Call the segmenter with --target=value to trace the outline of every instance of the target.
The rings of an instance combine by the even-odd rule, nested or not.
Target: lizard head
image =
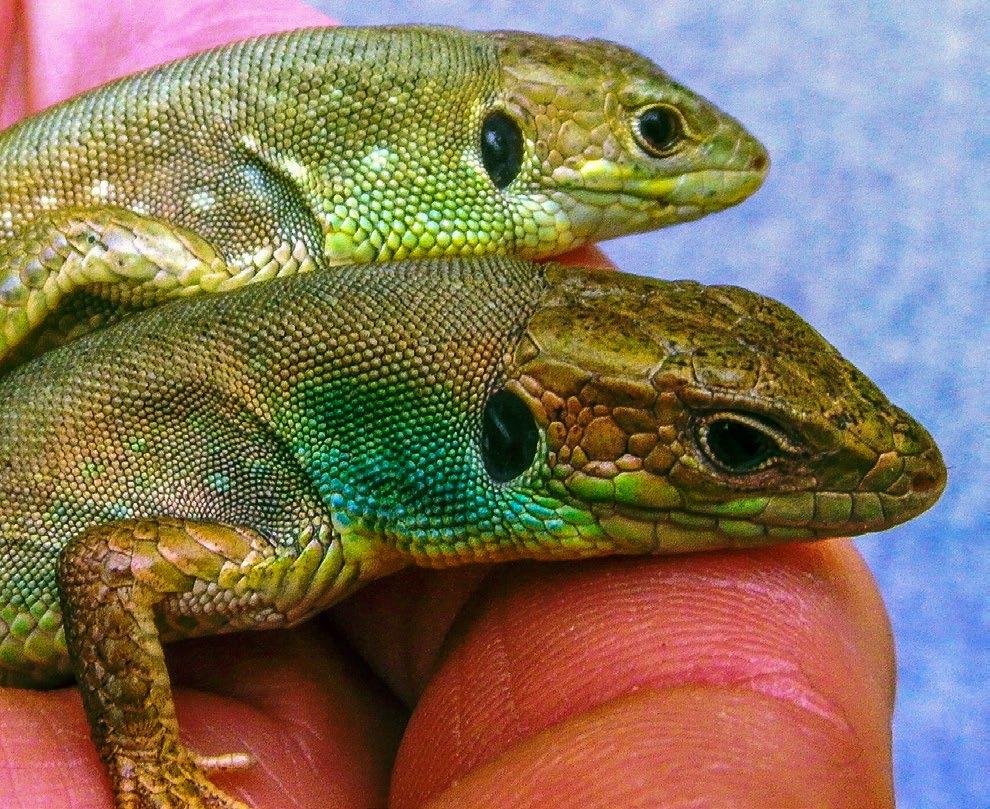
[[[482,123],[482,155],[491,176],[505,182],[507,192],[560,228],[563,219],[574,242],[605,238],[694,219],[739,203],[760,187],[770,164],[766,151],[739,123],[696,94],[677,83],[647,59],[626,48],[607,41],[552,38],[518,32],[495,32],[503,75],[501,91]]]
[[[550,286],[512,354],[506,383],[487,401],[481,442],[496,477],[520,476],[520,498],[547,508],[559,501],[555,515],[592,547],[605,545],[621,552],[676,552],[858,534],[882,530],[918,515],[938,500],[947,476],[939,450],[925,429],[886,399],[879,389],[791,310],[772,300],[740,288],[654,280],[622,274],[550,266],[547,271]]]
[[[788,307],[741,288],[645,278],[621,273],[499,259],[353,267],[336,278],[335,305],[348,319],[326,327],[327,357],[348,356],[344,369],[330,362],[326,380],[313,368],[313,341],[292,339],[306,354],[289,367],[309,369],[290,401],[291,444],[304,449],[305,465],[323,493],[346,543],[374,542],[391,561],[436,566],[524,557],[556,559],[622,553],[666,553],[770,544],[880,531],[916,516],[934,504],[946,484],[946,469],[930,435]],[[296,319],[315,328],[326,315],[322,304]],[[353,313],[372,319],[378,331],[363,334],[352,325]]]

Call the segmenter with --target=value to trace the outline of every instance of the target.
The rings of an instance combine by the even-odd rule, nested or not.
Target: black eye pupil
[[[481,154],[483,166],[497,188],[504,188],[514,180],[521,169],[523,156],[523,138],[518,124],[509,116],[501,111],[492,111],[483,121],[481,133]]]
[[[744,473],[757,469],[766,461],[779,454],[780,448],[774,439],[761,430],[735,420],[725,419],[712,421],[707,427],[704,444],[711,456],[718,464],[735,473]]]
[[[531,411],[517,395],[503,389],[490,396],[485,406],[482,422],[481,451],[485,467],[491,478],[498,482],[509,482],[530,467],[535,456],[538,442],[538,429]]]
[[[640,114],[638,124],[641,137],[648,149],[655,153],[662,154],[670,152],[680,141],[683,135],[681,120],[678,114],[672,109],[665,107],[651,107]]]

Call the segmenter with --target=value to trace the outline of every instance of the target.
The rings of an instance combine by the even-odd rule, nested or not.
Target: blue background
[[[990,808],[990,598],[990,557],[986,549],[990,479],[990,344],[988,280],[988,61],[990,16],[980,0],[798,3],[793,0],[672,0],[654,3],[575,0],[472,2],[314,2],[342,24],[438,22],[473,28],[515,28],[612,39],[632,46],[745,123],[767,145],[774,164],[763,190],[741,206],[703,221],[608,243],[605,250],[622,268],[646,274],[740,284],[785,301],[819,329],[894,400],[922,421],[938,439],[950,469],[950,486],[940,503],[925,516],[886,533],[857,541],[878,579],[891,614],[898,648],[899,689],[895,719],[895,775],[900,809]]]

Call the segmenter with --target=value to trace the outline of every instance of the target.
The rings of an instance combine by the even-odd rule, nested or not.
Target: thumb
[[[70,96],[122,76],[217,45],[261,34],[301,27],[330,24],[330,19],[298,0],[270,0],[263,4],[244,3],[232,4],[223,0],[157,0],[153,3],[136,3],[129,0],[62,0],[58,2],[0,1],[0,89],[0,129]]]

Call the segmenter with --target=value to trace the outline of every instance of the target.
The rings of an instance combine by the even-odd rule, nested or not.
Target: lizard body
[[[541,258],[595,240],[689,220],[737,203],[758,188],[769,165],[765,151],[738,123],[674,81],[646,59],[616,44],[513,32],[472,33],[449,28],[412,27],[304,30],[263,37],[206,52],[82,94],[0,134],[0,360],[19,347],[25,358],[103,322],[116,310],[345,263],[495,253]],[[109,302],[102,312],[58,320],[62,298],[78,290],[92,291]],[[189,265],[180,259],[188,249],[210,252],[213,260]],[[113,235],[121,227],[135,235],[120,242]]]
[[[192,635],[293,624],[345,596],[361,583],[410,564],[442,566],[520,558],[558,559],[747,546],[881,530],[928,509],[943,489],[946,471],[932,438],[795,314],[774,301],[735,287],[712,287],[499,258],[353,266],[283,279],[141,312],[44,355],[0,379],[0,683],[51,687],[76,674],[97,744],[121,806],[242,806],[217,792],[202,772],[212,763],[180,744],[160,641]]]

